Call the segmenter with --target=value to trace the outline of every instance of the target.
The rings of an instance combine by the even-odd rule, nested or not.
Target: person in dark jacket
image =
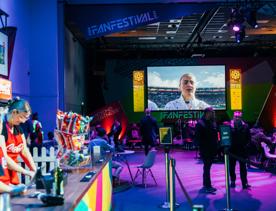
[[[110,140],[111,138],[111,142],[115,144],[115,148],[117,149],[120,143],[119,142],[119,137],[122,130],[122,127],[120,122],[116,119],[115,118],[113,125],[112,125],[110,133],[108,134],[109,138]]]
[[[232,143],[229,152],[235,155],[244,159],[248,158],[247,157],[247,147],[251,140],[251,139],[250,131],[248,125],[243,121],[242,120],[242,112],[238,111],[235,111],[234,114],[233,119],[231,122],[231,137]],[[240,176],[242,183],[243,190],[244,189],[248,189],[251,187],[248,183],[247,178],[247,172],[246,163],[239,160],[240,172]],[[229,163],[230,177],[231,181],[231,185],[230,185],[233,189],[236,185],[235,183],[236,179],[235,168],[237,159],[231,156],[230,155]]]
[[[199,145],[199,149],[200,153],[203,163],[203,190],[207,193],[214,193],[216,190],[216,188],[212,187],[210,175],[211,165],[212,167],[213,160],[217,153],[217,128],[215,120],[215,113],[211,107],[209,107],[204,110],[204,114],[202,118],[203,119],[200,119],[196,125],[195,134],[195,138],[197,142]]]
[[[146,114],[142,119],[140,123],[140,130],[142,138],[142,141],[145,147],[145,155],[147,155],[149,151],[149,146],[150,146],[154,147],[155,145],[158,132],[158,130],[157,121],[151,115],[151,111],[148,107],[146,110],[145,108],[145,114]]]

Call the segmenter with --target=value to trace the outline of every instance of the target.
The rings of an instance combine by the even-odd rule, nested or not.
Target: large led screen
[[[148,106],[152,111],[165,110],[203,110],[207,107],[212,107],[216,110],[226,110],[226,99],[225,95],[226,91],[225,78],[225,65],[205,65],[203,66],[163,66],[147,67],[147,100]]]

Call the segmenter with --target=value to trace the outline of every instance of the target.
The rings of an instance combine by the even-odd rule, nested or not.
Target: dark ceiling
[[[85,45],[97,48],[100,51],[110,52],[126,50],[161,51],[190,52],[194,54],[200,54],[206,52],[207,50],[217,52],[222,49],[230,49],[236,47],[251,50],[255,55],[263,51],[268,52],[276,52],[276,1],[249,0],[247,1],[237,0],[239,1],[231,1],[227,3],[224,1],[218,5],[217,4],[210,10],[205,11],[203,14],[196,14],[189,16],[181,17],[172,19],[165,22],[159,22],[140,27],[130,31],[125,31],[104,36],[97,38],[86,40],[77,27],[67,24],[70,29],[77,38],[82,41]],[[258,28],[252,28],[245,20],[245,36],[241,43],[237,43],[235,35],[229,24],[232,9],[247,5],[257,11],[256,15]],[[80,3],[80,1],[72,1],[68,3]]]

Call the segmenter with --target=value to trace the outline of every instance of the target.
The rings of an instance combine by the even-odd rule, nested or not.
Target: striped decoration
[[[94,181],[91,187],[90,188],[79,203],[74,210],[77,211],[83,211],[87,210],[92,211],[110,211],[112,207],[112,183],[111,162],[108,162],[104,168],[102,170]]]

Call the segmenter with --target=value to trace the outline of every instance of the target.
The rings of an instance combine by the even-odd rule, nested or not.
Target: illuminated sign
[[[93,37],[97,36],[101,34],[111,33],[115,31],[127,29],[134,26],[144,24],[150,23],[154,21],[157,21],[158,17],[157,16],[156,11],[149,11],[144,13],[126,17],[113,20],[97,25],[88,26],[88,36],[92,36]]]
[[[140,71],[133,71],[133,100],[134,112],[140,112],[144,111],[145,104],[144,99],[144,94],[145,90],[144,83],[144,71],[142,70],[138,70]]]
[[[221,125],[220,128],[220,145],[223,146],[231,146],[231,130],[230,126],[226,125]]]
[[[111,132],[113,124],[116,118],[121,124],[122,130],[120,133],[119,138],[122,137],[124,137],[125,134],[127,129],[128,121],[124,111],[120,103],[120,102],[117,101],[109,104],[101,108],[94,111],[91,115],[93,118],[91,124],[95,125],[99,124],[105,129],[107,134]]]
[[[12,99],[12,83],[11,81],[6,79],[0,78],[0,100],[8,100]]]
[[[99,122],[109,117],[112,117],[121,112],[121,108],[116,105],[118,104],[114,104],[114,105],[107,106],[100,110],[96,113],[95,112],[93,122]]]
[[[198,119],[202,117],[204,113],[203,111],[170,111],[164,111],[160,113],[161,117],[160,115],[161,120],[167,120],[184,119]]]
[[[212,8],[217,4],[201,3],[200,7],[196,4],[122,4],[101,4],[97,5],[93,4],[87,5],[75,5],[66,4],[64,8],[65,10],[65,22],[78,26],[79,29],[85,37],[87,39],[99,37],[117,32],[129,31],[133,29],[137,29],[137,27],[154,23],[157,23],[161,21],[167,21],[171,19],[177,19],[183,16],[190,16],[196,14],[203,14],[207,10]]]
[[[241,81],[242,83],[241,75],[242,77],[241,70],[242,69],[230,69],[230,94],[231,106],[231,110],[242,110],[242,86]]]
[[[160,144],[172,144],[172,132],[171,127],[163,127],[159,128]]]

